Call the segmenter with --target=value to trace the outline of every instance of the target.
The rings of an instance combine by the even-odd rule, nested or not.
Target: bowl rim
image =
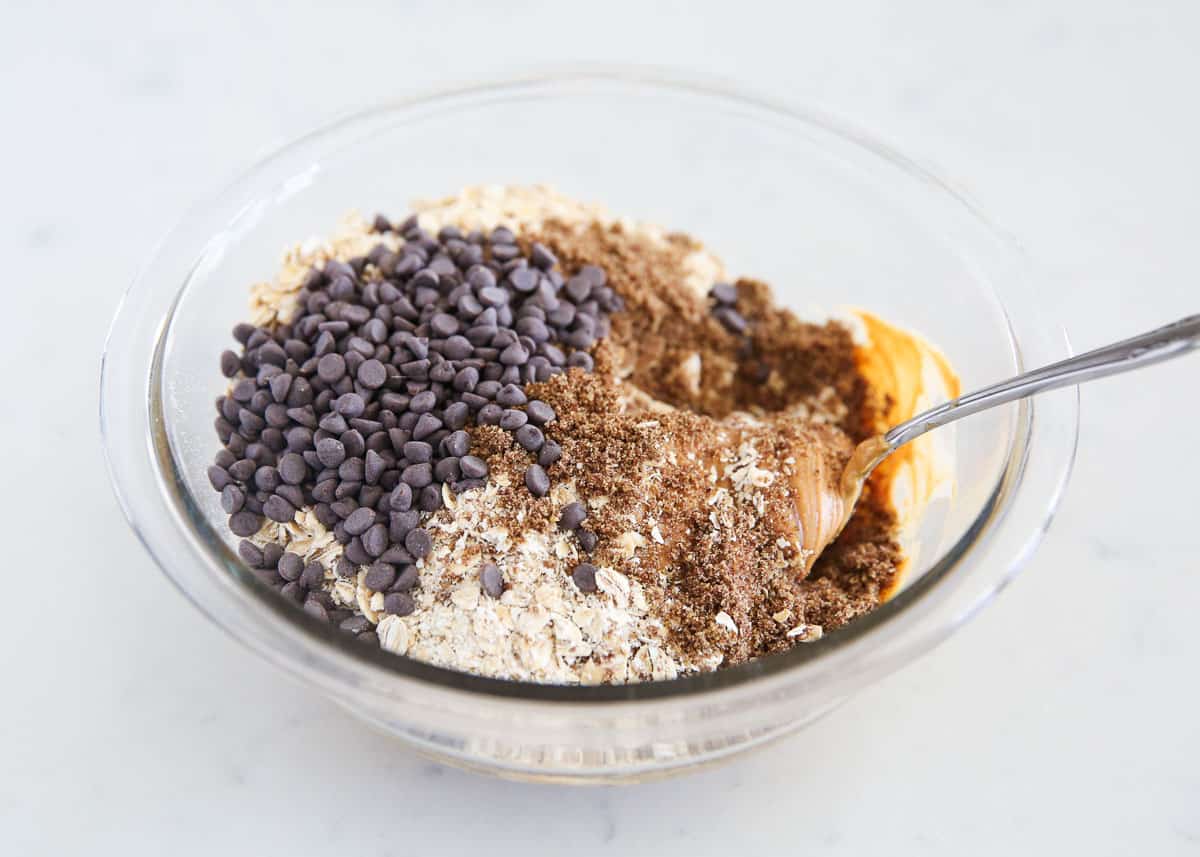
[[[880,607],[813,642],[718,670],[669,679],[616,685],[580,686],[514,681],[470,674],[365,646],[288,604],[244,567],[189,496],[166,429],[162,365],[178,303],[208,251],[212,240],[198,251],[165,316],[158,320],[148,368],[144,372],[148,464],[178,523],[192,527],[188,543],[216,558],[243,595],[249,593],[274,625],[300,629],[300,639],[371,671],[377,681],[409,681],[496,699],[581,704],[647,701],[706,695],[789,674],[861,642],[942,592],[958,566],[982,547],[986,537],[1000,526],[1025,479],[1037,407],[1029,401],[1019,404],[1012,441],[1000,476],[971,527],[920,577]],[[304,150],[346,128],[382,115],[444,105],[460,98],[491,98],[557,84],[609,83],[728,102],[832,135],[865,151],[952,202],[1023,262],[1019,247],[990,221],[962,191],[877,137],[822,109],[785,103],[727,84],[673,71],[627,66],[574,67],[439,89],[390,100],[346,115],[300,136],[253,163],[207,202],[215,206],[274,162]],[[226,632],[303,678],[304,651],[296,651],[290,664],[264,650],[262,642],[234,629],[204,603],[172,565],[161,534],[142,527],[131,493],[134,478],[125,457],[115,454],[114,410],[107,406],[116,378],[111,357],[122,341],[123,323],[153,286],[145,278],[154,261],[206,204],[198,204],[185,214],[153,252],[119,304],[102,356],[100,418],[106,461],[117,498],[132,528],[157,564],[187,598]],[[1054,513],[1074,465],[1074,439],[1044,510],[1044,520],[1009,563],[1007,574],[980,595],[958,621],[925,634],[913,656],[941,641],[1014,577],[1028,559]],[[1018,367],[1024,363],[1006,302],[992,292],[1005,318]],[[1078,395],[1076,391],[1068,430],[1078,436]]]

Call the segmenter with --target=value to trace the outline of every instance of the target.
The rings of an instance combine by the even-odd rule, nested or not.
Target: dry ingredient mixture
[[[220,367],[232,386],[217,402],[220,449],[209,474],[249,567],[308,613],[389,651],[477,674],[520,680],[587,684],[662,679],[736,663],[814,639],[880,604],[903,563],[894,519],[882,487],[873,484],[847,528],[806,574],[807,481],[840,471],[854,444],[877,429],[889,403],[859,371],[858,345],[841,322],[809,323],[774,305],[767,285],[751,280],[728,281],[719,261],[690,237],[619,219],[543,188],[481,187],[445,200],[417,203],[407,221],[349,217],[332,237],[289,249],[277,278],[253,288],[251,321],[234,329],[240,350],[222,353]]]

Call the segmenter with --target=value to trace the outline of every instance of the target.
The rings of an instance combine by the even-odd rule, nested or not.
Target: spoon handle
[[[1193,315],[1143,334],[1025,373],[964,395],[926,411],[892,428],[883,436],[890,452],[928,431],[995,406],[1043,392],[1133,370],[1179,356],[1200,347],[1200,315]]]

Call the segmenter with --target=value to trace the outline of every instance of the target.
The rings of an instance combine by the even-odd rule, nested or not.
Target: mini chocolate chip
[[[518,443],[525,449],[530,452],[536,452],[544,445],[544,435],[540,429],[532,425],[526,424],[516,429],[514,437]]]
[[[347,418],[353,418],[361,416],[365,410],[365,400],[357,393],[350,392],[342,395],[337,399],[334,405],[338,413]]]
[[[480,570],[480,581],[483,591],[490,597],[494,599],[500,598],[504,591],[504,579],[500,569],[495,563],[484,563]]]
[[[484,460],[472,455],[467,455],[460,458],[460,466],[463,476],[468,479],[481,479],[487,476],[489,471],[488,465]]]
[[[417,502],[417,506],[421,511],[431,513],[440,509],[443,504],[441,485],[436,482],[421,489]]]
[[[277,568],[281,577],[288,581],[294,581],[299,579],[304,569],[304,564],[301,557],[293,553],[287,552],[280,558]]]
[[[234,514],[230,517],[229,522],[230,530],[236,535],[243,537],[248,537],[257,533],[261,526],[261,520],[258,514],[245,510]]]
[[[263,560],[265,568],[277,568],[279,562],[283,555],[284,551],[282,547],[275,543],[269,543],[263,547]]]
[[[455,483],[462,478],[462,467],[455,456],[446,456],[445,459],[439,459],[435,466],[433,464],[433,478],[436,479],[441,483]]]
[[[365,473],[365,464],[362,458],[355,457],[349,458],[340,465],[338,469],[338,475],[343,481],[343,483],[360,483],[364,481]]]
[[[288,453],[280,458],[277,470],[283,481],[291,485],[300,485],[308,475],[309,469],[303,458],[297,453]]]
[[[241,368],[241,361],[237,354],[229,350],[225,350],[220,356],[220,368],[223,375],[228,378],[232,378],[237,375]]]
[[[526,407],[526,412],[530,422],[538,426],[542,426],[554,420],[556,416],[556,414],[552,407],[543,401],[537,399],[529,401]]]
[[[476,416],[476,423],[480,425],[496,425],[500,423],[504,411],[499,405],[489,402],[480,408]]]
[[[391,591],[407,591],[413,588],[417,582],[418,578],[418,570],[416,566],[410,563],[401,567],[398,575],[391,587]]]
[[[243,508],[245,501],[245,494],[237,485],[229,484],[221,491],[221,505],[224,511],[230,515],[237,513]]]
[[[364,465],[364,479],[368,485],[376,485],[386,469],[386,462],[380,454],[372,449],[368,449],[365,456]]]
[[[263,554],[261,549],[253,543],[247,540],[242,540],[238,546],[238,551],[239,555],[246,564],[253,568],[263,568]]]
[[[368,389],[375,390],[382,386],[387,379],[387,374],[383,364],[377,359],[368,359],[359,366],[356,375],[358,382]]]
[[[341,441],[335,438],[324,438],[317,441],[315,447],[318,458],[322,465],[329,468],[335,468],[345,461],[347,453],[345,446]]]
[[[282,484],[276,489],[275,493],[296,508],[300,508],[304,506],[306,502],[304,491],[297,485],[290,485]]]
[[[507,431],[515,431],[525,425],[528,420],[528,416],[524,411],[513,409],[503,410],[498,426]]]
[[[411,486],[401,481],[396,487],[389,496],[389,508],[393,511],[406,511],[411,508],[413,496]]]
[[[306,613],[321,621],[328,622],[328,615],[326,609],[318,600],[309,597],[304,603],[303,608]]]
[[[432,466],[427,462],[408,465],[401,473],[401,480],[405,483],[413,488],[422,488],[431,483],[433,478]]]
[[[557,264],[558,260],[554,253],[545,246],[539,242],[534,242],[531,246],[530,260],[534,266],[544,270],[549,270]]]
[[[461,401],[452,403],[446,406],[443,413],[442,420],[444,426],[449,429],[455,430],[460,429],[465,426],[469,417],[469,408],[466,403]]]
[[[422,441],[409,441],[403,445],[403,456],[411,463],[423,463],[430,462],[433,457],[433,448],[428,442]]]
[[[361,536],[363,548],[371,558],[378,558],[387,550],[389,536],[387,527],[380,523],[376,523]]]
[[[317,367],[317,375],[323,381],[329,384],[334,383],[344,376],[346,371],[346,362],[341,354],[329,353],[320,358]]]
[[[581,563],[575,567],[572,573],[572,578],[576,586],[581,592],[590,593],[597,591],[596,576],[596,567],[589,563]]]
[[[406,548],[414,557],[421,558],[427,556],[432,548],[432,540],[428,532],[422,528],[413,528],[406,536],[404,542]]]
[[[414,440],[423,440],[436,432],[442,428],[442,421],[430,413],[425,413],[420,415],[412,429],[412,436]]]
[[[598,536],[593,532],[582,527],[576,530],[576,537],[584,551],[589,554],[593,552],[598,542]]]
[[[391,587],[396,577],[396,569],[391,565],[381,562],[376,562],[369,567],[364,578],[364,584],[370,589],[377,591],[383,591]]]
[[[594,361],[590,354],[585,351],[575,351],[567,359],[567,366],[582,369],[586,372],[592,372],[594,368]]]
[[[319,562],[314,561],[307,564],[304,568],[298,581],[303,588],[310,590],[317,590],[323,585],[325,574],[324,566]]]
[[[414,612],[415,608],[415,604],[413,598],[406,592],[391,592],[384,596],[384,612],[391,615],[402,616],[407,616]]]
[[[566,531],[576,530],[587,518],[587,511],[585,506],[580,502],[573,502],[568,504],[564,507],[559,519],[558,524],[559,528]]]
[[[561,458],[562,450],[560,444],[552,440],[546,440],[539,453],[538,458],[538,463],[544,468],[549,467],[555,463]]]
[[[709,296],[713,298],[717,303],[731,305],[736,303],[738,299],[738,291],[735,285],[727,283],[718,283],[713,285],[709,292]]]
[[[360,507],[352,512],[345,520],[345,525],[346,531],[352,535],[361,535],[376,523],[376,512],[370,508]]]
[[[263,513],[272,520],[279,523],[290,523],[295,519],[296,509],[286,500],[277,494],[272,494],[263,504]]]
[[[496,403],[504,407],[510,408],[527,403],[527,398],[523,390],[515,384],[507,384],[500,389],[496,394],[495,399]]]
[[[748,324],[745,318],[732,307],[725,306],[721,306],[713,311],[713,316],[730,332],[736,334],[744,333]]]
[[[527,488],[532,495],[536,497],[543,497],[548,493],[550,485],[549,478],[542,466],[536,464],[532,464],[526,470],[524,479]]]

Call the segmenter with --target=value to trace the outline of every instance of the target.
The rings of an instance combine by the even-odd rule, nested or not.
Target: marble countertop
[[[95,426],[97,358],[116,300],[153,244],[186,205],[261,152],[346,109],[399,91],[532,63],[589,60],[652,62],[705,70],[772,93],[820,102],[920,154],[969,190],[1027,249],[1044,289],[1045,312],[1063,319],[1077,347],[1096,345],[1199,310],[1200,120],[1195,109],[1200,6],[1191,2],[944,2],[744,3],[445,3],[263,3],[8,4],[2,33],[3,157],[4,365],[15,387],[0,425],[6,484],[0,507],[13,530],[5,572],[15,599],[0,627],[0,661],[7,689],[0,710],[0,850],[7,854],[532,853],[798,853],[861,854],[1200,854],[1200,703],[1196,606],[1200,601],[1195,457],[1185,455],[1200,420],[1196,357],[1084,389],[1078,467],[1053,529],[1023,575],[975,622],[927,657],[863,692],[832,716],[771,750],[695,776],[645,786],[580,790],[508,784],[432,765],[392,745],[228,639],[171,588],[126,527],[107,484]]]

